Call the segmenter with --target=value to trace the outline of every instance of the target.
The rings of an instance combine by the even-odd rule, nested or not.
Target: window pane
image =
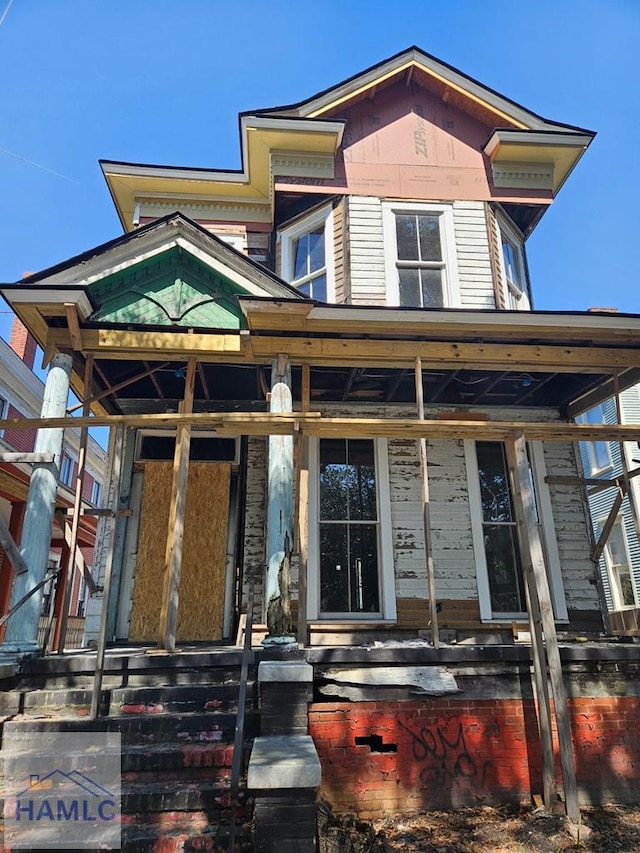
[[[487,522],[513,522],[513,512],[503,445],[499,442],[476,442],[483,520]]]
[[[326,525],[320,524],[320,586],[321,608],[322,612],[348,612],[350,589],[347,544],[347,524],[332,524]]]
[[[309,235],[306,234],[294,240],[294,279],[302,278],[308,274]]]
[[[628,563],[623,531],[620,523],[616,523],[613,527],[606,545],[611,561],[615,565],[620,565]]]
[[[419,270],[416,268],[412,269],[398,269],[399,279],[399,286],[400,306],[409,307],[421,307]]]
[[[327,290],[326,275],[322,274],[312,279],[311,284],[311,295],[313,299],[325,302],[327,301]],[[301,292],[302,288],[300,288]]]
[[[320,228],[307,235],[308,239],[309,265],[308,271],[311,273],[321,269],[325,266],[324,228]]]
[[[614,574],[618,588],[618,593],[620,606],[633,606],[635,603],[632,579],[630,573],[629,568],[626,564],[625,566],[618,566],[614,567]]]
[[[518,261],[516,248],[508,241],[503,239],[502,244],[503,258],[507,280],[515,285],[522,290],[522,286],[520,273],[520,269]]]
[[[321,439],[320,444],[320,519],[325,520],[343,520],[347,518],[347,510],[349,469],[347,465],[346,450],[346,443],[344,439]]]
[[[443,306],[442,271],[439,269],[422,269],[420,271],[422,298],[422,307],[427,308],[439,308]]]
[[[376,509],[376,495],[375,468],[373,440],[348,440],[349,484],[349,520],[375,520],[377,516]]]
[[[522,612],[526,610],[526,604],[523,595],[522,572],[520,564],[518,548],[515,539],[515,527],[511,525],[485,525],[483,529],[485,550],[492,608],[493,612]]]
[[[351,610],[355,612],[379,612],[379,597],[377,563],[377,530],[375,525],[350,525],[350,532],[351,598]]]
[[[416,214],[396,214],[396,232],[398,259],[403,260],[419,260],[419,255],[418,242],[416,226]]]
[[[312,281],[307,281],[307,282],[296,287],[300,293],[306,296],[311,297],[312,285]]]
[[[419,233],[420,253],[421,260],[438,261],[442,260],[441,244],[440,240],[439,215],[417,215]]]

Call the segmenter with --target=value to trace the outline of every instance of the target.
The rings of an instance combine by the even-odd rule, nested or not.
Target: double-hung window
[[[450,206],[401,203],[388,203],[383,206],[383,217],[387,282],[387,303],[404,307],[432,308],[453,307],[458,305],[453,216]]]
[[[510,227],[500,218],[499,224],[501,247],[501,261],[505,303],[508,310],[529,310],[530,304],[528,297],[528,292],[523,241],[514,228]]]
[[[310,618],[347,620],[376,618],[394,619],[396,615],[391,538],[386,441],[382,439],[323,438],[310,444],[310,470],[311,476],[309,542],[309,595],[308,610]]]
[[[332,207],[325,206],[300,219],[280,232],[281,244],[281,276],[306,296],[322,302],[334,301],[332,234]]]
[[[62,461],[60,467],[60,482],[67,486],[71,486],[73,478],[73,471],[74,463],[72,457],[66,453],[63,453]]]

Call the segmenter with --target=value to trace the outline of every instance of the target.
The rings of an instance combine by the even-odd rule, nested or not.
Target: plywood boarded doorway
[[[185,527],[177,631],[177,641],[214,641],[222,638],[231,465],[222,463],[190,462],[189,469],[185,517]],[[145,466],[138,551],[129,636],[130,640],[138,642],[155,642],[158,638],[173,462],[148,462]]]

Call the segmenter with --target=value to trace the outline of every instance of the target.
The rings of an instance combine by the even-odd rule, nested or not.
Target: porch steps
[[[91,699],[89,660],[48,658],[27,662],[9,689],[0,692],[0,713],[5,716],[3,735],[13,731],[46,733],[106,731],[120,732],[122,739],[122,849],[127,853],[168,853],[228,850],[231,809],[230,785],[239,682],[240,657],[233,652],[177,656],[181,661],[165,657],[160,667],[156,658],[138,655],[108,660],[105,686],[102,692],[102,717],[94,722],[88,718]],[[237,811],[237,850],[252,850],[249,826],[253,805],[244,798]],[[256,687],[252,663],[245,724],[245,736],[248,741],[259,733]]]

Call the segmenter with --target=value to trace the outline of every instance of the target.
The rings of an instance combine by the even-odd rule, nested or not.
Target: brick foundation
[[[542,763],[534,704],[528,699],[470,700],[442,698],[408,702],[318,703],[310,707],[309,724],[322,766],[322,791],[337,811],[354,811],[365,817],[432,808],[452,808],[490,803],[531,801],[531,795],[542,791]],[[640,698],[633,697],[571,699],[569,703],[576,754],[577,778],[582,802],[640,802]],[[561,774],[557,763],[558,780],[561,785]]]

